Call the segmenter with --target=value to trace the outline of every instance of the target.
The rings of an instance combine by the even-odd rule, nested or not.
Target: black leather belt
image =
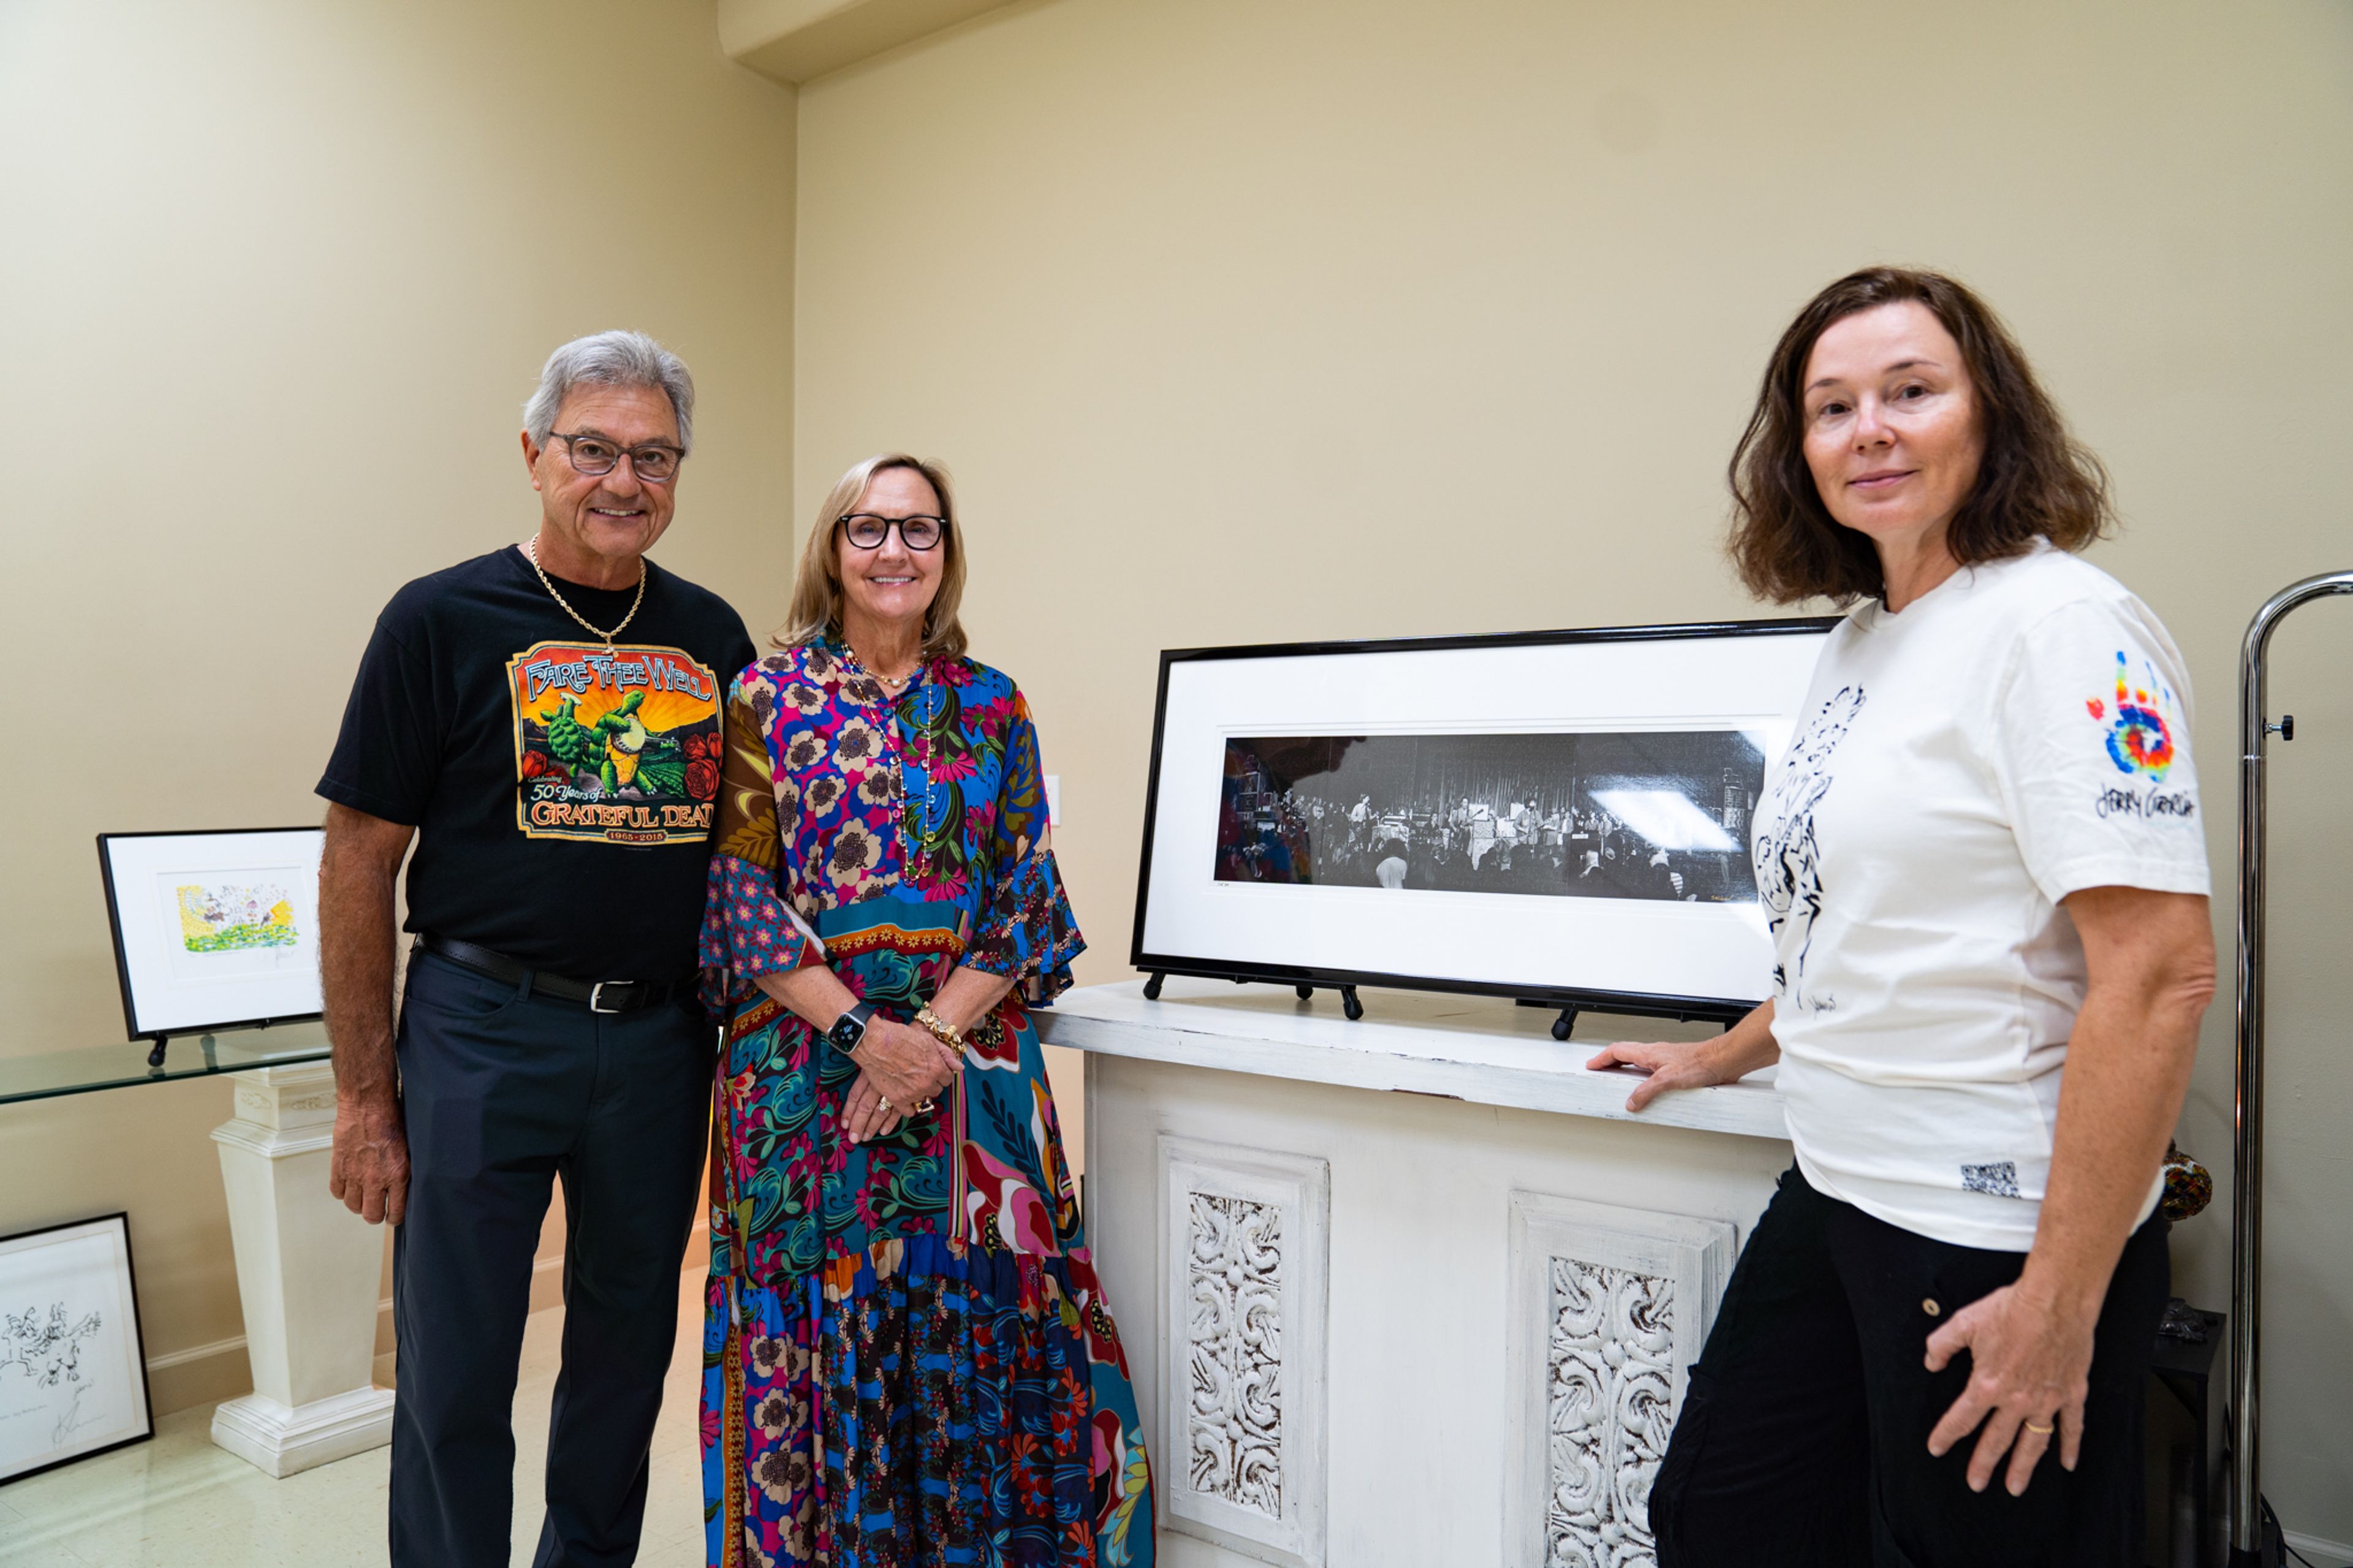
[[[691,993],[694,977],[667,981],[607,980],[584,983],[537,970],[491,950],[459,940],[418,933],[413,946],[510,984],[528,987],[532,993],[586,1005],[591,1013],[609,1015],[635,1012]]]

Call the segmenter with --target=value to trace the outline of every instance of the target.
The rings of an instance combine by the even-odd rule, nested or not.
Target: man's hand
[[[2088,1310],[2065,1310],[2014,1284],[1991,1293],[1957,1312],[1926,1340],[1926,1366],[1939,1373],[1965,1348],[1972,1358],[1969,1384],[1929,1435],[1928,1451],[1940,1458],[1982,1423],[1983,1426],[1968,1470],[1968,1486],[1980,1493],[1989,1485],[2005,1453],[2010,1455],[2006,1488],[2012,1496],[2022,1495],[2041,1458],[2057,1436],[2062,1466],[2072,1472],[2079,1458],[2098,1302]]]
[[[409,1168],[403,1115],[396,1099],[338,1095],[330,1174],[331,1194],[370,1224],[400,1224],[404,1219]]]
[[[329,808],[321,871],[321,969],[326,1026],[332,1045],[338,1102],[329,1182],[332,1193],[370,1223],[402,1222],[409,1165],[399,1093],[393,1007],[396,876],[415,831],[337,804]]]

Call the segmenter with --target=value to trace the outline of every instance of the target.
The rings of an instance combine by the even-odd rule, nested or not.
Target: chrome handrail
[[[2266,653],[2270,637],[2284,616],[2314,598],[2353,592],[2353,570],[2312,576],[2281,590],[2263,605],[2250,623],[2242,644],[2240,669],[2241,754],[2236,969],[2236,1072],[2231,1331],[2232,1359],[2231,1547],[2232,1568],[2259,1563],[2262,1547],[2261,1497],[2258,1470],[2258,1316],[2260,1310],[2264,915],[2265,780],[2263,770],[2268,736],[2281,728],[2268,723]]]

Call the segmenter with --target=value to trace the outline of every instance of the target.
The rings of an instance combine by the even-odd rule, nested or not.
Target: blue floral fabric
[[[1064,987],[1082,942],[1050,848],[1035,726],[1010,679],[969,659],[935,658],[894,699],[836,641],[784,650],[744,671],[729,694],[717,838],[702,942],[706,994],[730,1019],[717,1088],[702,1408],[708,1557],[713,1566],[828,1563],[832,1568],[925,1568],[932,1564],[1150,1566],[1154,1556],[1149,1475],[1124,1353],[1094,1277],[1029,1009]],[[961,963],[1017,980],[1015,991],[968,1033],[965,1069],[934,1110],[861,1145],[840,1136],[839,1112],[857,1065],[756,987],[754,978],[819,961],[889,1016],[908,1019]]]

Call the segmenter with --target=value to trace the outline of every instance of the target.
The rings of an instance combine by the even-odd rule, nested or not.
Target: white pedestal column
[[[215,1443],[279,1479],[388,1443],[394,1394],[373,1385],[372,1373],[383,1251],[383,1231],[351,1214],[328,1190],[335,1085],[331,1066],[322,1063],[265,1069],[236,1079],[235,1119],[214,1130],[226,1188],[255,1393],[217,1406],[210,1431]]]

